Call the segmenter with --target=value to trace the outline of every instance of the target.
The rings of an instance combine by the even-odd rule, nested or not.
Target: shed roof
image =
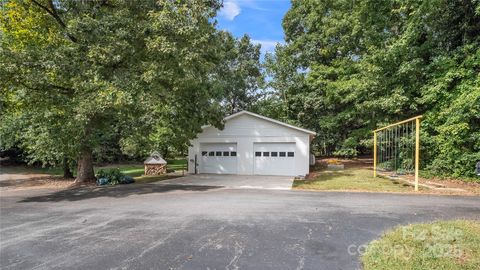
[[[163,159],[159,153],[155,151],[144,161],[144,164],[167,164],[167,162]]]

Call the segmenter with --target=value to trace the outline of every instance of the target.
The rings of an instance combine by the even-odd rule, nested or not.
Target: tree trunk
[[[67,158],[63,158],[63,178],[74,178],[73,174],[70,168],[69,163]]]
[[[78,160],[77,173],[77,177],[75,181],[75,182],[80,183],[91,182],[95,182],[96,180],[94,173],[93,166],[93,158],[92,149],[88,147],[84,147],[81,151],[80,156]]]

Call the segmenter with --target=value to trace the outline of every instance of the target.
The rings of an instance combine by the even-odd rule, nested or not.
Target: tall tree
[[[93,150],[102,144],[102,134],[111,132],[113,122],[122,124],[121,138],[145,136],[142,131],[161,126],[173,127],[182,134],[183,142],[194,136],[204,123],[219,124],[221,117],[218,101],[219,92],[215,92],[209,79],[219,59],[217,55],[220,49],[218,35],[212,20],[221,4],[216,1],[187,0],[183,1],[146,1],[136,2],[124,0],[112,1],[107,0],[89,1],[61,0],[13,0],[7,2],[2,9],[1,27],[0,76],[3,106],[1,125],[8,119],[20,117],[25,120],[25,130],[31,133],[31,137],[48,138],[38,147],[29,147],[29,154],[43,160],[42,152],[49,151],[48,157],[57,156],[56,151],[63,156],[77,160],[77,182],[94,181],[93,162]]]
[[[288,118],[318,132],[313,148],[321,154],[342,154],[369,153],[371,146],[371,130],[378,126],[420,114],[425,114],[422,137],[424,152],[422,165],[438,174],[473,176],[474,163],[480,159],[479,94],[478,50],[480,42],[480,2],[471,0],[455,1],[439,0],[427,1],[373,0],[338,0],[324,1],[292,1],[292,6],[285,16],[283,22],[286,44],[277,48],[275,54],[269,61],[268,69],[273,79],[270,85],[283,95]]]
[[[258,100],[262,93],[260,89],[263,84],[263,75],[261,71],[260,54],[260,45],[254,45],[247,34],[238,39],[234,38],[229,32],[220,32],[223,48],[220,56],[222,60],[217,67],[216,78],[217,86],[223,94],[223,104],[228,115],[246,109],[250,109],[250,106]]]

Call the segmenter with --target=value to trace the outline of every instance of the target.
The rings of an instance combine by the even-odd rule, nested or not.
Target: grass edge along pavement
[[[293,189],[297,190],[320,191],[369,192],[380,192],[397,193],[420,194],[451,195],[474,196],[480,195],[480,182],[469,182],[458,180],[449,179],[441,180],[420,178],[419,185],[419,191],[415,193],[414,188],[413,176],[409,175],[405,175],[398,177],[387,176],[389,174],[378,174],[377,177],[373,177],[373,172],[370,164],[356,160],[347,160],[345,168],[340,170],[329,169],[321,165],[313,168],[310,175],[305,179],[296,179],[293,184]]]
[[[382,237],[369,243],[361,257],[362,264],[365,270],[380,269],[398,270],[402,269],[444,269],[448,270],[459,269],[480,269],[480,222],[471,220],[454,220],[452,221],[438,221],[430,223],[414,224],[397,227],[390,231],[385,233]]]
[[[394,181],[381,177],[374,178],[371,170],[360,168],[350,168],[340,171],[321,171],[316,175],[314,179],[299,180],[295,180],[293,184],[293,189],[308,190],[339,190],[350,191],[355,190],[362,191],[385,192],[409,192],[414,190],[411,186],[400,181]]]

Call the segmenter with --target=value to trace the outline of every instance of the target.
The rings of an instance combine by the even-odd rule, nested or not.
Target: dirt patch
[[[0,190],[26,189],[46,188],[53,189],[63,189],[71,187],[74,183],[74,179],[66,179],[61,177],[41,174],[2,174],[0,177]]]
[[[346,169],[351,168],[368,168],[373,169],[373,159],[369,158],[359,158],[351,159],[331,158],[321,158],[316,160],[315,168],[326,168],[329,163],[335,163],[344,164],[344,165]]]
[[[358,168],[362,168],[369,169],[373,170],[373,159],[369,158],[346,159],[334,158],[321,158],[317,159],[315,165],[311,168],[310,173],[306,176],[305,180],[312,180],[318,177],[320,173],[326,170],[329,163],[334,163],[343,164],[345,169]]]

